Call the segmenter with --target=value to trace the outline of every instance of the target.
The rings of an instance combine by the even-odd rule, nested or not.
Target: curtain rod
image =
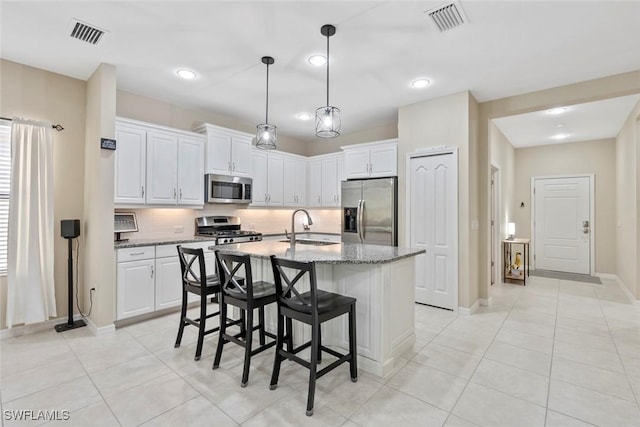
[[[52,128],[60,132],[60,131],[64,130],[64,128],[63,126],[59,124],[54,124],[56,125],[52,125]],[[14,120],[10,118],[0,117],[1,120],[12,121]]]

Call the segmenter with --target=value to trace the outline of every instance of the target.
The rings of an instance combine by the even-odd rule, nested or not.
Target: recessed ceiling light
[[[184,79],[190,80],[194,79],[198,76],[197,75],[194,71],[186,69],[179,69],[176,73],[178,76]]]
[[[548,115],[549,114],[556,115],[561,114],[567,111],[567,108],[565,107],[556,107],[558,108],[554,108],[547,110]]]
[[[425,88],[430,85],[431,82],[427,79],[422,78],[414,80],[410,84],[412,88],[419,89]]]
[[[316,66],[321,66],[326,64],[326,57],[322,55],[313,55],[308,58],[309,63]]]
[[[551,137],[552,139],[561,140],[568,138],[569,136],[568,134],[560,133],[561,134],[557,134]]]
[[[296,114],[296,117],[298,120],[307,121],[311,119],[312,117],[313,116],[309,113],[303,112]]]

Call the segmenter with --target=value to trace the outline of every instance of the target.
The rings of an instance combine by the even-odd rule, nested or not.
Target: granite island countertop
[[[271,254],[278,257],[303,262],[314,261],[321,264],[379,264],[392,262],[425,253],[424,249],[398,247],[362,244],[340,243],[320,246],[296,243],[294,250],[288,242],[268,241],[262,241],[209,247],[210,250],[219,250],[224,253],[243,255],[247,254],[257,258],[268,259]]]
[[[114,242],[114,248],[117,249],[138,247],[145,246],[167,245],[172,244],[181,244],[199,242],[214,242],[215,238],[203,236],[191,236],[189,237],[151,238],[145,239],[133,239],[122,242]]]

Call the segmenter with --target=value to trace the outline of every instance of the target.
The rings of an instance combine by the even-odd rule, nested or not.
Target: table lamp
[[[511,222],[510,221],[507,225],[507,228],[508,240],[513,240],[515,235],[515,223]]]

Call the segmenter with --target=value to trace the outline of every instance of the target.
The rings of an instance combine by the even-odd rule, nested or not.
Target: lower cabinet
[[[117,295],[116,320],[119,320],[172,307],[181,306],[182,288],[180,263],[175,244],[161,245],[121,249],[117,250]],[[207,274],[215,274],[215,253],[206,250],[215,243],[211,241],[182,244],[186,247],[205,249],[205,267]],[[194,294],[189,294],[189,302],[199,301],[199,297]],[[194,269],[200,268],[194,264]]]

